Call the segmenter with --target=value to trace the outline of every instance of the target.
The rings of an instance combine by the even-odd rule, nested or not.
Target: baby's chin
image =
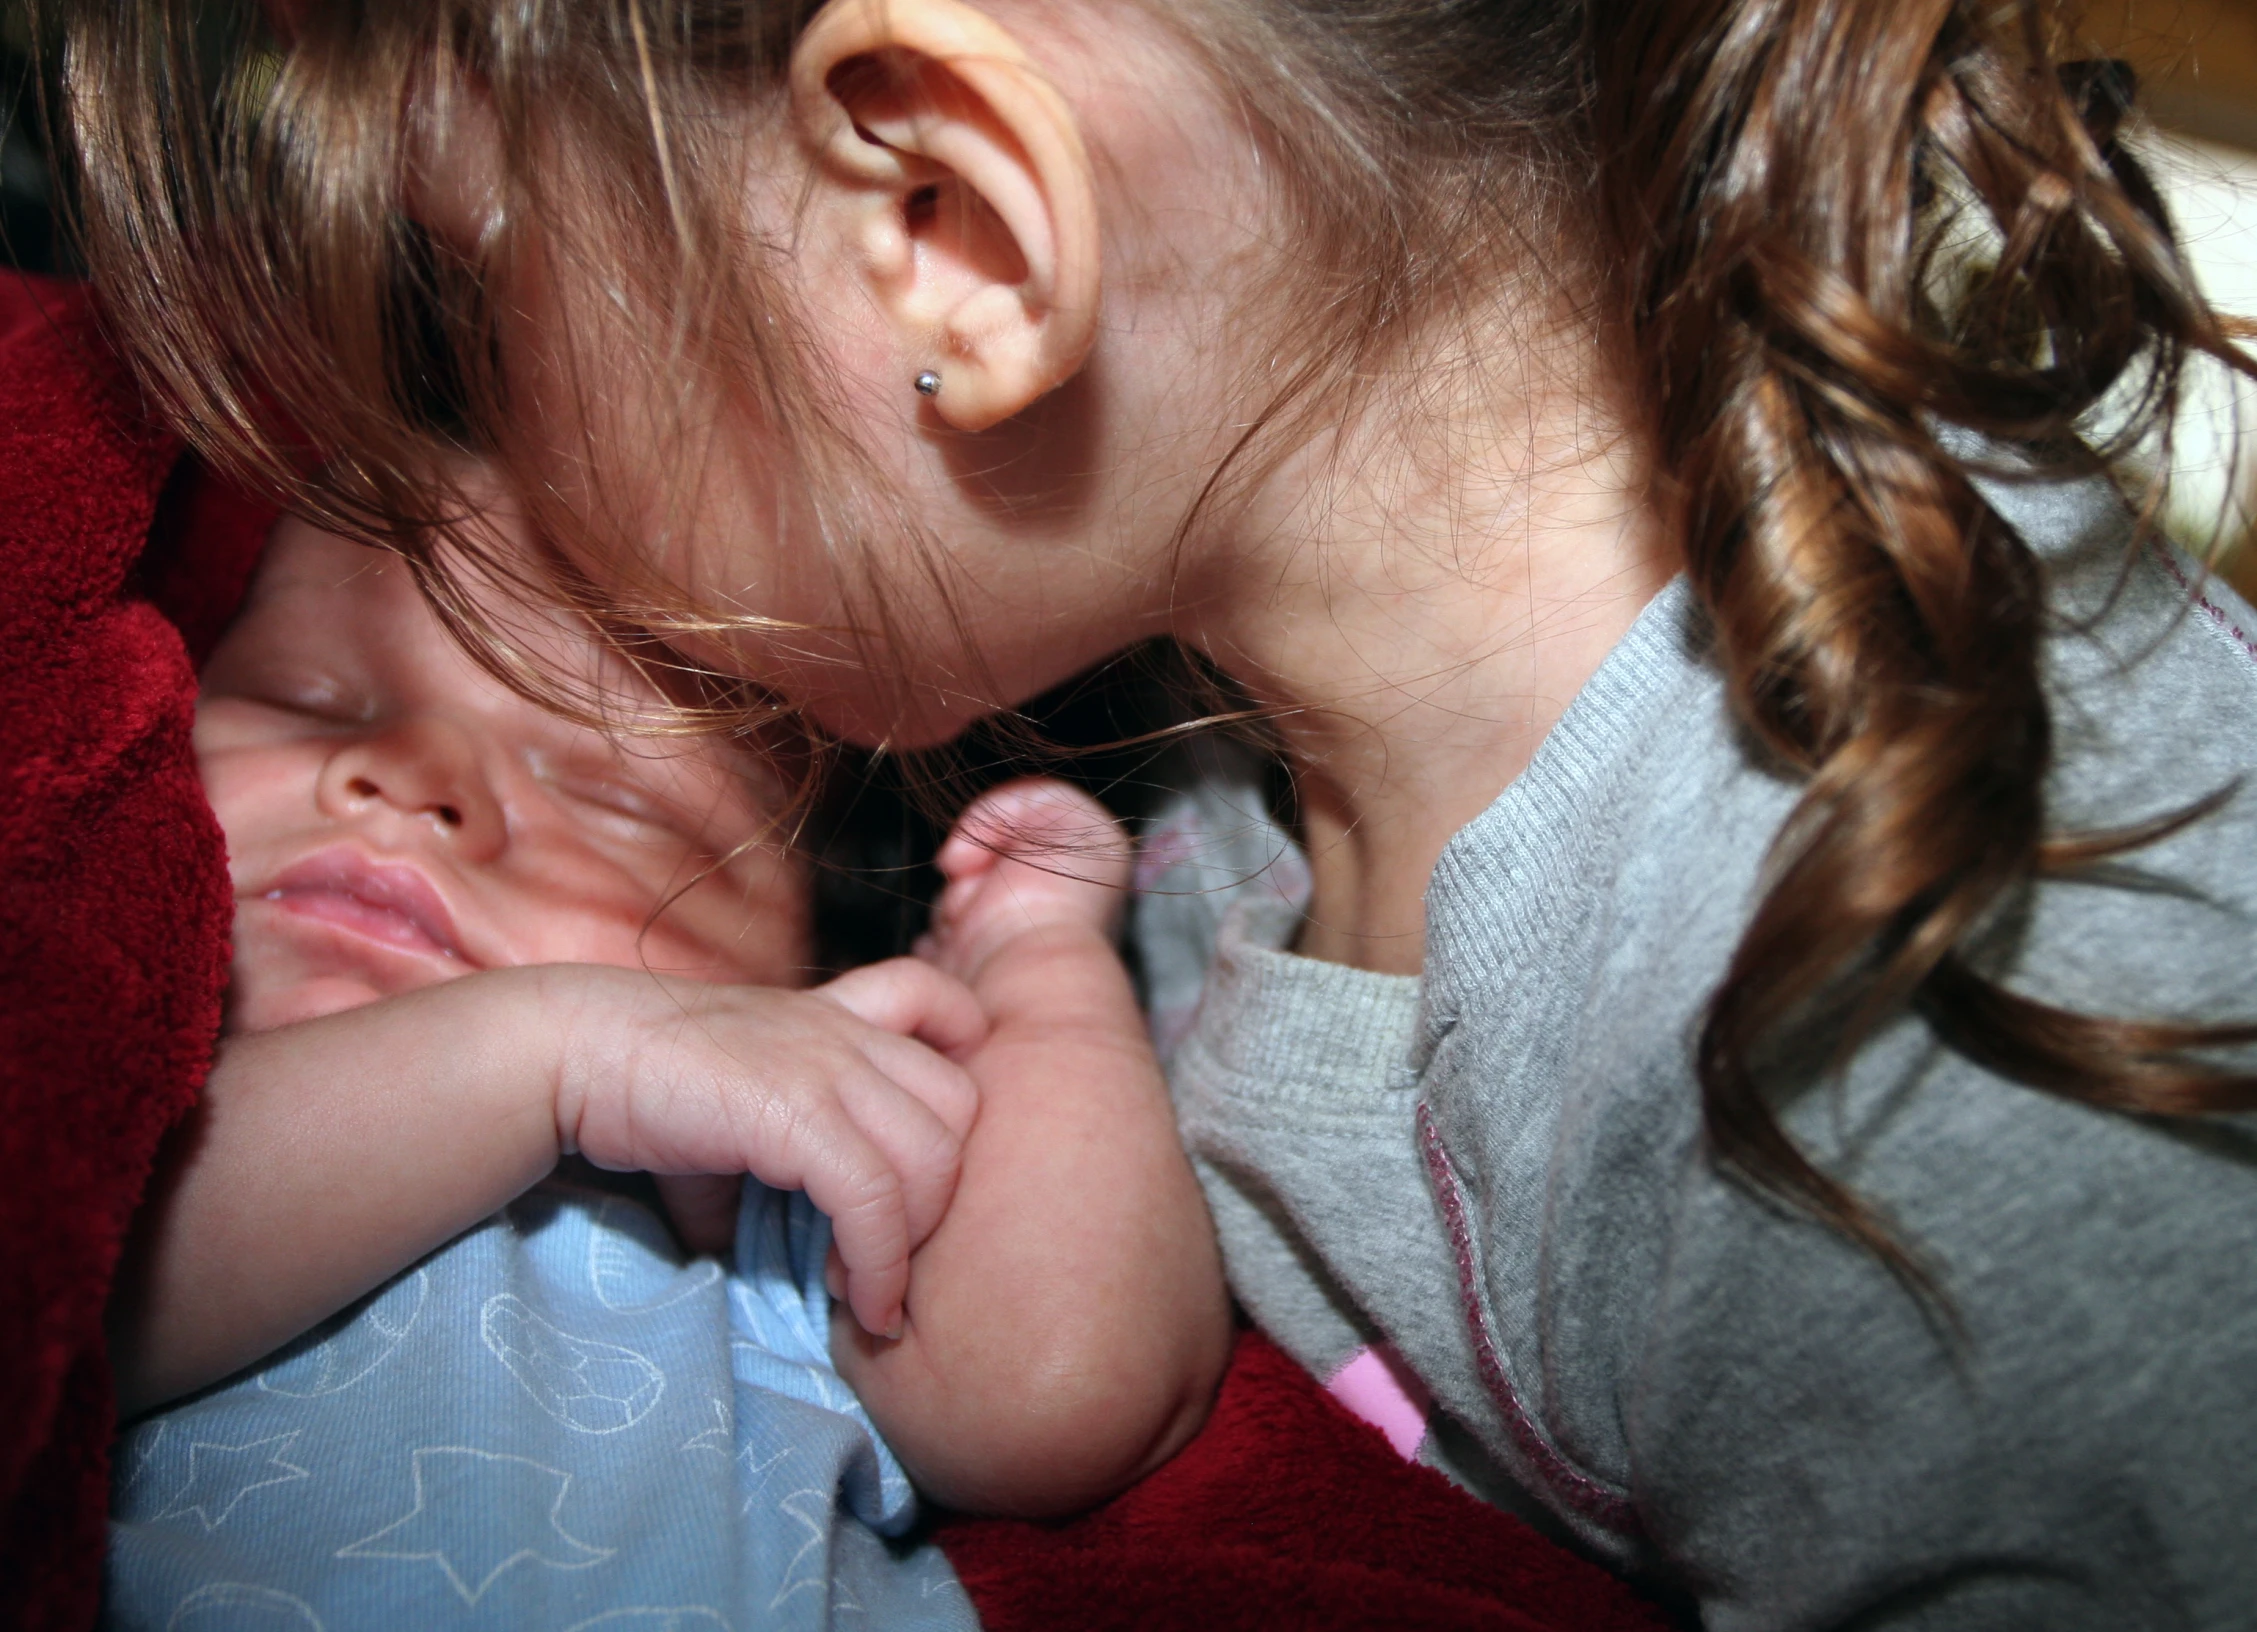
[[[366,979],[348,975],[315,975],[280,983],[241,979],[240,974],[229,991],[223,1030],[232,1034],[261,1032],[357,1008],[392,994]]]
[[[261,1032],[330,1015],[470,973],[469,967],[405,952],[261,900],[239,902],[223,1027],[230,1034]]]

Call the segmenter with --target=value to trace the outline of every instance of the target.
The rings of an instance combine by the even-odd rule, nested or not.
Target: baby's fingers
[[[836,1250],[845,1270],[845,1300],[859,1325],[872,1334],[890,1339],[901,1335],[911,1244],[904,1186],[876,1147],[848,1123],[832,1137],[812,1140],[801,1172],[778,1174],[779,1187],[803,1187],[812,1203],[831,1219]]]
[[[972,1048],[985,1038],[988,1022],[978,999],[961,981],[916,958],[897,958],[851,970],[814,991],[814,995],[842,1007],[868,1024],[898,1036],[913,1037],[941,1053],[957,1054]]]
[[[912,1251],[921,1244],[941,1219],[954,1193],[964,1140],[977,1113],[977,1092],[966,1072],[912,1040],[876,1034],[864,1046],[870,1073],[849,1075],[836,1085],[838,1096],[860,1131],[879,1151],[900,1180]]]
[[[911,1256],[948,1210],[959,1171],[962,1137],[896,1079],[918,1064],[961,1076],[957,1068],[912,1040],[873,1032],[864,1043],[870,1054],[832,1072],[830,1092],[802,1105],[775,1172],[756,1163],[754,1170],[782,1188],[802,1187],[829,1218],[847,1275],[846,1302],[863,1329],[881,1336],[898,1336]]]
[[[979,796],[963,813],[933,863],[951,884],[974,881],[1004,861],[1015,861],[1058,876],[1117,889],[1125,885],[1131,853],[1130,841],[1116,819],[1095,798],[1056,778],[1031,777],[1004,784]]]
[[[868,1038],[863,1051],[866,1059],[896,1090],[940,1123],[958,1145],[969,1135],[979,1109],[978,1089],[966,1069],[914,1040],[877,1033]]]

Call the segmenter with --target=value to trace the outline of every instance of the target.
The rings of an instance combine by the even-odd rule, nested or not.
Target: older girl
[[[1148,636],[1194,647],[1275,723],[1315,881],[1306,916],[1238,915],[1174,1080],[1239,1298],[1313,1368],[1391,1344],[1465,1449],[1606,1557],[1666,1576],[1717,1626],[2221,1625],[2257,1592],[2244,1526],[2257,1454],[2257,1303],[2234,1247],[2257,1229],[2231,1023],[2255,1011],[2251,817],[2231,792],[2257,728],[2248,613],[2139,537],[2080,432],[2112,390],[2137,429],[2165,414],[2187,353],[2229,354],[2119,133],[2123,76],[2072,62],[2067,18],[2044,0],[1182,0],[864,0],[311,3],[215,86],[163,6],[84,8],[71,86],[93,263],[151,387],[200,446],[339,524],[406,543],[450,514],[445,459],[465,443],[511,467],[551,546],[540,588],[602,613],[647,663],[750,680],[845,739],[926,745]]]

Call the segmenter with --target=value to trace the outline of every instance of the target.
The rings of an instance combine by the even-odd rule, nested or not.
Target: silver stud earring
[[[941,387],[941,376],[935,371],[929,369],[919,373],[914,379],[914,388],[918,394],[927,397],[934,397],[939,394]]]

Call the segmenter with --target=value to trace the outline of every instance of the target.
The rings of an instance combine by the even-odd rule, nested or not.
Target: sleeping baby
[[[920,957],[870,966],[809,989],[810,879],[775,831],[781,783],[756,757],[713,739],[610,732],[545,711],[488,675],[453,645],[399,560],[287,520],[271,541],[246,608],[207,664],[194,742],[238,890],[227,1033],[203,1105],[167,1153],[111,1306],[114,1366],[131,1427],[117,1448],[107,1622],[124,1627],[718,1627],[972,1624],[972,1611],[936,1548],[915,1541],[912,1485],[965,1510],[1045,1515],[1089,1505],[1168,1457],[1202,1420],[1227,1347],[1228,1317],[1211,1235],[1110,930],[1128,868],[1125,841],[1101,808],[1059,783],[1015,783],[974,805],[938,859],[948,881]],[[506,649],[633,719],[664,707],[627,667],[568,619],[514,614]],[[515,521],[498,501],[485,524],[504,542]]]

